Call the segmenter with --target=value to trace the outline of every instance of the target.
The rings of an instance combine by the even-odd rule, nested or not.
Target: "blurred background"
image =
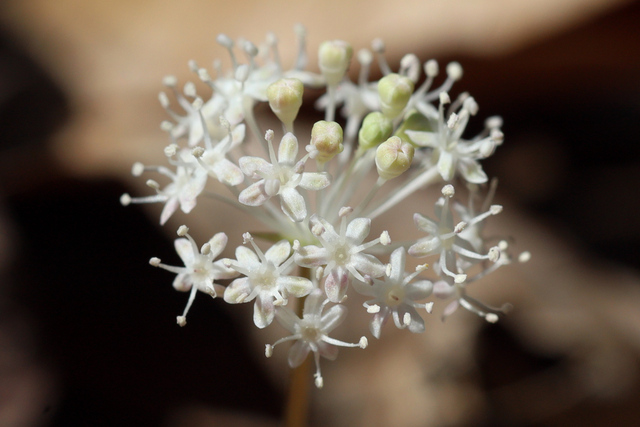
[[[443,323],[433,316],[423,337],[385,329],[383,341],[371,345],[366,354],[344,351],[336,362],[323,364],[325,390],[314,394],[311,423],[320,426],[493,426],[636,425],[640,415],[640,223],[638,219],[640,176],[640,2],[603,0],[329,1],[212,2],[203,0],[157,1],[4,0],[0,8],[0,426],[277,426],[283,409],[288,370],[283,359],[264,361],[263,347],[273,337],[250,328],[250,307],[227,307],[221,302],[197,297],[185,328],[175,326],[175,315],[182,311],[187,297],[171,289],[172,275],[147,266],[152,255],[177,265],[172,243],[175,228],[186,221],[200,242],[222,228],[209,216],[176,214],[165,228],[156,225],[160,206],[122,207],[118,200],[121,193],[148,194],[141,180],[129,176],[132,162],[161,163],[166,140],[158,125],[166,116],[156,99],[164,74],[175,74],[182,83],[191,77],[186,64],[191,58],[206,66],[225,53],[214,41],[219,32],[260,42],[268,30],[278,34],[284,64],[291,63],[295,51],[293,25],[299,22],[308,27],[309,69],[315,70],[315,50],[323,39],[345,38],[357,49],[369,47],[372,39],[382,36],[393,69],[404,54],[412,51],[422,59],[459,60],[466,72],[452,92],[470,91],[480,105],[479,117],[469,125],[480,128],[485,117],[498,114],[504,118],[505,143],[485,165],[487,173],[500,179],[498,197],[506,212],[493,219],[493,229],[515,237],[517,250],[533,252],[529,264],[502,269],[473,293],[489,303],[511,302],[516,307],[504,321],[491,326],[462,311]],[[416,210],[431,215],[431,206],[416,202]],[[307,108],[301,120],[316,120],[313,109]]]

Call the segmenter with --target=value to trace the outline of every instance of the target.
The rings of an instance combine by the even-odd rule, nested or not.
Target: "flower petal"
[[[260,260],[256,253],[251,250],[245,246],[238,246],[235,252],[236,258],[239,264],[243,267],[247,269],[255,268],[260,266]]]
[[[318,353],[329,360],[335,360],[337,357],[339,349],[337,346],[327,343],[323,341],[317,342],[318,349]]]
[[[427,280],[418,280],[420,281],[413,282],[406,285],[405,290],[405,297],[412,301],[417,301],[422,300],[428,298],[432,294],[434,286],[433,283]]]
[[[389,311],[388,307],[382,307],[380,312],[376,313],[373,317],[370,323],[370,330],[373,336],[379,339],[381,334],[381,329],[387,321],[389,317]]]
[[[260,177],[260,174],[269,175],[272,170],[272,166],[269,162],[262,158],[253,156],[244,156],[239,159],[239,166],[242,172],[246,175],[250,177],[255,179]]]
[[[223,232],[219,232],[214,235],[208,242],[210,246],[210,252],[208,256],[212,259],[217,258],[224,249],[228,241],[227,235]]]
[[[416,145],[422,147],[427,147],[438,148],[440,145],[439,137],[436,133],[432,132],[406,130],[405,132],[411,141]]]
[[[317,191],[325,188],[330,185],[330,179],[329,175],[325,172],[306,172],[302,174],[301,179],[298,185],[303,188],[307,190],[313,190]]]
[[[288,363],[291,368],[294,368],[299,366],[303,363],[310,351],[309,345],[305,342],[301,340],[297,340],[292,346],[289,351],[288,359]]]
[[[251,185],[242,191],[239,196],[239,202],[245,205],[250,206],[260,206],[264,204],[269,198],[269,197],[266,193],[264,186],[265,180],[261,180]]]
[[[160,225],[164,225],[167,221],[173,214],[177,210],[179,202],[177,197],[170,197],[167,201],[162,211],[160,218]]]
[[[438,234],[438,225],[433,221],[425,217],[418,213],[415,213],[413,217],[414,222],[417,227],[421,230],[431,235],[435,235]]]
[[[441,241],[437,236],[432,238],[424,238],[419,240],[409,248],[408,252],[411,256],[416,257],[425,257],[433,254],[439,251],[441,247]]]
[[[218,161],[211,165],[210,165],[218,180],[223,183],[232,186],[236,186],[243,182],[244,178],[243,172],[236,164],[225,158],[223,158]]]
[[[304,305],[303,312],[305,315],[310,314],[317,315],[319,316],[322,309],[322,304],[325,299],[324,294],[320,288],[316,288],[309,294],[305,300]]]
[[[404,273],[406,261],[406,252],[404,247],[400,247],[393,251],[390,257],[391,272],[390,281],[396,283],[401,283],[404,277]]]
[[[280,190],[281,207],[284,213],[294,222],[300,222],[304,220],[307,215],[306,204],[304,199],[295,188],[287,187]]]
[[[345,306],[341,305],[334,305],[322,315],[321,320],[322,329],[323,333],[327,334],[341,324],[345,319],[347,314],[347,310]]]
[[[325,291],[328,298],[331,302],[339,302],[342,300],[346,293],[348,285],[348,273],[345,269],[338,267],[330,272],[330,273],[326,278],[324,284]]]
[[[271,324],[275,316],[275,308],[273,304],[273,298],[271,294],[265,293],[260,293],[254,305],[254,312],[253,317],[254,323],[258,328],[262,329]]]
[[[194,249],[191,243],[188,239],[184,238],[179,238],[174,241],[174,246],[177,253],[179,255],[185,266],[190,266],[195,262],[195,258],[196,254],[194,254]]]
[[[284,135],[280,143],[278,151],[278,163],[290,165],[296,164],[295,163],[298,151],[298,141],[296,137],[290,131]]]
[[[292,310],[286,307],[278,307],[276,310],[275,316],[280,324],[290,332],[294,335],[296,332],[296,326],[300,321],[299,317],[294,314]]]
[[[281,240],[273,245],[266,251],[265,256],[267,260],[272,262],[276,266],[280,266],[283,262],[287,260],[291,252],[291,244],[286,240]]]
[[[245,277],[234,280],[225,290],[224,293],[224,298],[225,302],[232,304],[241,303],[250,301],[251,300],[246,298],[251,294],[252,291],[250,282],[249,282],[248,278]]]
[[[487,182],[488,178],[486,174],[483,170],[480,164],[476,161],[472,159],[460,159],[458,162],[458,168],[460,172],[466,181],[473,183],[479,184]]]
[[[361,273],[375,278],[384,275],[386,270],[386,266],[376,258],[373,255],[360,253],[356,253],[351,255],[351,261],[356,270]]]
[[[313,288],[313,285],[311,281],[305,278],[296,276],[280,276],[277,280],[277,285],[279,289],[286,288],[287,293],[294,296],[298,298],[305,296],[309,294]]]
[[[353,243],[357,245],[361,244],[368,235],[370,231],[371,219],[369,218],[356,218],[349,222],[346,232],[346,235]]]
[[[294,255],[294,259],[295,263],[303,267],[309,268],[318,266],[326,264],[328,262],[327,255],[327,250],[323,248],[313,245],[308,245],[299,249]]]
[[[455,174],[455,163],[454,156],[449,151],[441,150],[437,165],[439,173],[446,182],[452,180]]]

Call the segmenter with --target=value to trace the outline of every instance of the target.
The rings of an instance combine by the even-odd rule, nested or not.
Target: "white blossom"
[[[380,243],[380,237],[367,243],[363,243],[370,230],[371,220],[367,218],[355,218],[347,224],[346,218],[349,208],[343,208],[339,232],[335,230],[333,226],[324,219],[314,214],[310,220],[311,231],[317,238],[322,246],[308,245],[301,248],[294,255],[297,264],[306,268],[324,266],[324,289],[330,301],[339,302],[345,297],[351,275],[362,282],[365,275],[376,277],[382,276],[385,271],[384,265],[373,255],[362,253],[367,249]]]
[[[236,261],[230,261],[228,265],[246,277],[235,279],[226,289],[224,295],[225,301],[231,304],[249,302],[255,299],[253,320],[257,327],[263,328],[272,323],[275,312],[275,306],[286,304],[289,295],[299,298],[308,294],[313,288],[312,282],[306,278],[287,275],[293,264],[293,259],[290,255],[291,251],[291,246],[287,240],[281,240],[275,244],[264,253],[257,247],[249,233],[245,233],[244,239],[250,242],[254,248],[255,252],[244,246],[239,246],[236,250]]]
[[[267,345],[265,353],[270,356],[275,346],[286,341],[296,341],[289,351],[288,362],[290,367],[294,368],[300,365],[307,357],[310,351],[314,353],[314,357],[316,368],[315,383],[318,388],[322,388],[323,382],[320,366],[320,355],[330,360],[335,360],[338,353],[338,346],[367,348],[367,338],[362,337],[358,343],[348,343],[329,337],[329,333],[343,322],[347,313],[346,307],[342,305],[335,305],[325,310],[328,301],[321,290],[315,289],[305,300],[302,319],[298,317],[292,310],[286,307],[278,307],[276,317],[279,323],[289,331],[292,335],[280,339],[272,345]]]
[[[221,232],[216,234],[199,250],[194,240],[187,232],[187,227],[181,226],[178,232],[182,237],[175,240],[174,247],[184,264],[184,267],[180,267],[163,264],[159,258],[153,258],[149,261],[152,266],[159,267],[177,274],[172,286],[177,290],[184,292],[190,291],[189,300],[182,315],[177,317],[178,324],[183,327],[186,323],[186,316],[196,296],[196,291],[200,291],[208,294],[215,298],[219,293],[224,292],[224,287],[215,281],[219,280],[230,279],[239,275],[236,271],[226,266],[228,260],[224,259],[214,261],[226,246],[228,239],[225,233]]]
[[[371,334],[380,339],[381,329],[391,315],[397,328],[407,328],[414,333],[424,332],[425,328],[424,321],[416,309],[420,308],[430,312],[433,303],[426,304],[417,302],[429,298],[434,284],[427,280],[412,281],[416,276],[426,269],[426,266],[421,266],[413,273],[408,275],[405,273],[406,253],[405,248],[401,247],[392,252],[390,260],[390,272],[382,279],[373,279],[368,283],[354,282],[354,287],[359,293],[374,298],[362,304],[368,311],[374,313],[370,326]]]
[[[475,115],[478,108],[474,98],[464,95],[445,113],[444,106],[450,102],[447,92],[441,92],[438,111],[434,112],[431,108],[419,108],[431,123],[432,131],[419,131],[407,130],[406,133],[413,142],[419,146],[431,148],[430,162],[437,166],[438,171],[445,181],[451,181],[457,172],[467,181],[473,183],[483,183],[487,181],[487,177],[478,161],[492,154],[496,146],[502,142],[502,134],[497,127],[489,129],[471,140],[463,140],[462,136],[471,115]],[[459,105],[460,109],[456,112],[450,110],[455,110]]]
[[[284,135],[279,146],[277,158],[272,144],[272,132],[267,132],[267,139],[271,163],[259,157],[249,156],[242,157],[239,162],[242,170],[246,176],[259,180],[241,192],[238,200],[243,204],[250,206],[259,206],[264,204],[272,197],[278,195],[280,199],[282,211],[294,222],[299,222],[307,218],[307,209],[305,200],[295,187],[299,186],[304,189],[317,191],[327,187],[330,183],[329,174],[321,172],[303,172],[303,167],[308,155],[296,163],[296,159],[298,151],[298,142],[296,137],[290,132]]]

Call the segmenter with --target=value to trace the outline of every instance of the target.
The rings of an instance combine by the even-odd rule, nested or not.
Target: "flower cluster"
[[[121,204],[165,202],[159,222],[163,224],[179,209],[189,214],[212,177],[229,190],[229,194],[211,193],[215,200],[249,213],[271,230],[261,235],[270,246],[263,250],[246,229],[232,259],[217,259],[231,237],[220,231],[199,249],[185,226],[179,228],[175,247],[185,266],[170,266],[153,257],[149,264],[177,274],[173,287],[190,293],[186,308],[176,321],[182,326],[198,290],[231,304],[254,302],[254,323],[259,329],[269,326],[275,319],[292,334],[265,348],[269,357],[277,344],[295,340],[289,354],[289,366],[296,367],[313,351],[316,365],[315,384],[322,388],[320,357],[336,359],[338,346],[366,348],[368,340],[363,336],[354,344],[328,337],[347,317],[347,308],[341,304],[349,295],[361,296],[363,313],[371,316],[370,333],[378,339],[390,317],[397,328],[416,333],[425,331],[425,316],[433,310],[432,296],[448,300],[442,315],[449,316],[460,306],[493,323],[510,307],[493,308],[468,295],[468,286],[511,261],[506,241],[488,241],[482,232],[486,219],[503,211],[501,206],[491,204],[495,189],[479,163],[503,143],[500,118],[488,118],[484,131],[472,138],[463,138],[468,120],[479,111],[476,101],[465,92],[452,102],[448,93],[463,74],[459,63],[447,64],[445,81],[438,87],[432,87],[440,68],[434,59],[422,64],[415,55],[406,55],[395,73],[385,60],[383,42],[374,40],[371,51],[364,49],[356,54],[361,70],[356,84],[347,75],[354,52],[345,41],[326,41],[318,49],[319,72],[306,70],[305,30],[298,28],[299,52],[293,68],[286,70],[282,67],[274,34],[260,48],[247,41],[235,42],[223,34],[216,40],[228,50],[233,68],[225,74],[217,62],[213,73],[191,61],[189,66],[196,78],[209,87],[205,98],[192,81],[179,91],[174,76],[163,80],[174,100],[162,91],[160,101],[172,120],[163,122],[161,128],[168,133],[169,143],[164,150],[169,166],[133,165],[134,176],[153,171],[169,179],[163,187],[153,179],[146,182],[157,194],[144,197],[121,196]],[[432,217],[428,212],[413,213],[416,237],[393,242],[387,230],[370,237],[373,222],[420,189],[431,187],[441,191]],[[310,136],[294,132],[294,124],[301,106],[305,87],[326,88],[326,93],[315,104],[324,111],[324,119],[315,123]],[[282,124],[282,129],[262,129],[252,110],[256,104],[265,101]],[[377,82],[369,81],[369,69],[375,57],[384,76]],[[421,263],[414,271],[407,271],[407,256],[432,261],[433,268]],[[455,198],[454,183],[470,196],[467,205]],[[248,155],[247,144],[263,145],[263,156]],[[486,187],[488,191],[479,207],[478,200]],[[341,105],[341,120],[334,116]],[[411,214],[398,209],[398,217]],[[301,148],[300,141],[311,141]],[[243,53],[243,62],[235,54]],[[366,182],[373,175],[375,183]]]

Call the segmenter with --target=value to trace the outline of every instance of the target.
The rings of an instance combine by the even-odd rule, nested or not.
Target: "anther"
[[[171,75],[168,75],[164,77],[162,81],[162,84],[168,87],[175,87],[177,84],[177,79],[175,76]]]
[[[494,313],[489,313],[485,315],[485,320],[490,323],[496,323],[499,319],[498,315],[497,315]]]
[[[379,305],[375,304],[374,304],[367,307],[366,308],[368,313],[372,314],[379,313],[381,308],[380,307]]]
[[[426,62],[424,66],[424,70],[427,77],[431,77],[432,78],[437,76],[439,72],[439,67],[437,61],[433,59],[431,59]]]
[[[384,246],[386,246],[390,244],[391,243],[391,239],[389,234],[386,230],[382,232],[380,236],[380,243]]]
[[[158,267],[160,265],[161,261],[161,259],[156,257],[152,257],[149,261],[149,264],[154,267]]]
[[[205,151],[203,147],[198,146],[193,149],[191,153],[194,157],[199,158],[203,155]]]
[[[348,215],[353,212],[353,208],[349,207],[341,207],[339,211],[339,217],[341,218]]]
[[[442,194],[444,197],[451,198],[455,195],[455,191],[454,187],[450,184],[446,185],[442,188]]]
[[[144,171],[144,166],[143,164],[139,162],[135,162],[132,167],[132,175],[137,177],[141,175]]]
[[[183,237],[189,232],[189,228],[185,225],[181,225],[178,229],[177,231],[177,235],[181,237]]]
[[[457,62],[452,62],[447,65],[446,69],[447,75],[452,80],[456,81],[460,80],[463,74],[463,70],[461,65]]]
[[[129,194],[127,193],[125,193],[121,195],[120,200],[121,205],[126,206],[128,206],[131,202],[132,200]]]
[[[520,263],[524,263],[529,261],[531,257],[531,253],[529,251],[525,251],[520,254],[519,253],[518,260]]]
[[[154,180],[150,179],[146,181],[146,185],[151,188],[155,190],[159,190],[160,188],[160,187],[159,183]]]
[[[408,327],[411,323],[411,317],[410,313],[406,312],[403,316],[403,324]]]
[[[359,341],[359,347],[363,349],[365,349],[368,345],[368,339],[364,336],[362,336]]]
[[[186,96],[195,98],[197,96],[195,84],[192,82],[186,82],[183,91]]]
[[[490,211],[492,215],[496,215],[503,211],[503,207],[500,205],[493,205],[490,207]]]

